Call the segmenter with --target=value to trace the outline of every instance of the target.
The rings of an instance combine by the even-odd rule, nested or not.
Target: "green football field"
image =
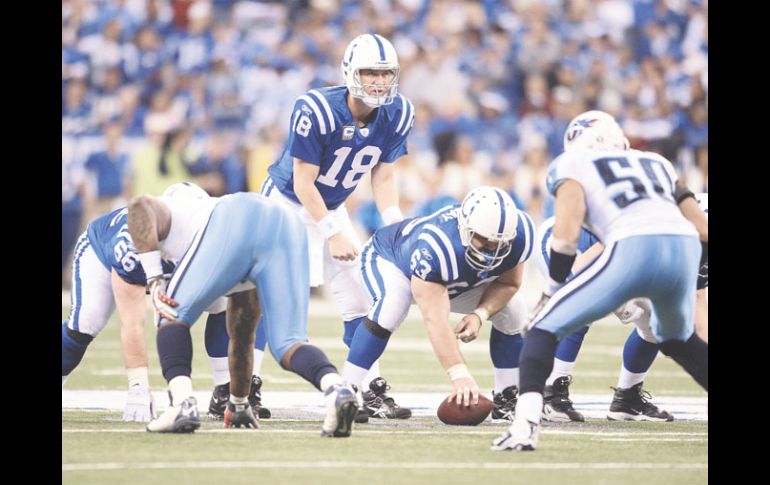
[[[258,430],[223,430],[221,422],[206,420],[193,435],[158,435],[147,433],[141,423],[122,423],[120,410],[88,410],[62,406],[62,480],[64,484],[275,483],[468,483],[476,479],[504,483],[572,484],[576,483],[647,484],[653,482],[669,484],[706,483],[708,472],[708,422],[704,420],[679,420],[669,423],[621,423],[608,421],[596,413],[584,423],[544,423],[537,451],[530,453],[489,452],[489,443],[507,427],[503,423],[487,421],[476,427],[451,427],[426,414],[399,422],[376,420],[356,427],[350,439],[320,439],[321,417],[274,409],[275,419],[262,420]],[[426,392],[449,393],[450,384],[432,352],[424,328],[414,312],[393,336],[381,362],[383,374],[393,386],[392,394]],[[621,362],[622,346],[631,328],[610,317],[594,324],[585,339],[575,370],[571,391],[580,410],[580,396],[597,394],[609,401]],[[118,335],[118,321],[114,316],[103,333],[94,340],[83,360],[64,385],[65,390],[125,391],[126,385]],[[658,400],[688,398],[705,401],[707,395],[672,360],[659,356],[644,384]],[[313,301],[308,335],[340,369],[346,357],[340,320],[333,316],[333,306]],[[460,347],[482,391],[489,393],[493,386],[493,375],[488,353],[489,325],[485,325],[478,340]],[[267,355],[262,368],[264,403],[270,405],[270,391],[314,391],[308,383],[282,369]],[[196,391],[211,391],[211,372],[203,345],[204,320],[193,326],[194,354],[193,380]],[[155,392],[165,389],[155,351],[154,332],[148,320],[146,335],[150,358],[150,383]],[[69,305],[62,303],[62,314],[65,318]],[[208,403],[199,402],[203,416]]]

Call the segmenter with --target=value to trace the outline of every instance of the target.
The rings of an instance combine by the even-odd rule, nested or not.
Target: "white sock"
[[[641,373],[633,373],[629,371],[622,365],[619,376],[618,383],[617,387],[625,389],[629,388],[639,383],[643,382],[646,376],[647,372]]]
[[[369,390],[369,386],[372,381],[377,378],[381,377],[379,359],[373,363],[368,372],[361,382],[362,386],[363,386],[363,390]]]
[[[361,384],[369,371],[369,370],[355,365],[347,361],[346,361],[343,367],[342,378],[349,383],[357,386],[361,389]]]
[[[518,387],[519,381],[519,368],[494,368],[494,390],[495,394],[499,394],[506,388],[514,385]]]
[[[126,373],[128,380],[128,384],[129,388],[133,386],[138,385],[145,387],[149,387],[148,374],[148,368],[146,367],[127,368]]]
[[[337,384],[341,384],[343,381],[343,377],[336,373],[328,373],[321,378],[320,384],[321,388],[324,392],[331,386]]]
[[[193,392],[192,379],[188,376],[177,376],[169,381],[168,386],[172,396],[173,406],[180,406],[183,400],[187,399],[188,397],[192,396]]]
[[[264,351],[255,348],[253,352],[253,375],[260,376],[261,368],[264,356]]]
[[[543,398],[542,394],[535,392],[527,392],[519,396],[514,416],[523,418],[533,423],[540,423],[543,402]]]
[[[230,382],[229,366],[228,361],[228,357],[209,357],[209,359],[212,369],[214,385],[217,386]]]
[[[573,369],[575,365],[575,362],[569,362],[554,358],[554,362],[553,369],[551,373],[547,379],[545,385],[549,386],[552,385],[555,380],[560,377],[571,375]]]

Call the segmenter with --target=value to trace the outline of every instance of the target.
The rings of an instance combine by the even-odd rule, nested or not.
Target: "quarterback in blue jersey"
[[[310,286],[329,284],[344,322],[344,341],[348,346],[353,334],[366,313],[366,291],[357,272],[361,244],[352,225],[344,203],[366,173],[371,173],[372,194],[385,224],[401,221],[403,216],[400,210],[393,162],[407,153],[407,138],[414,122],[415,108],[406,97],[398,93],[399,65],[395,49],[388,40],[378,34],[363,34],[351,40],[340,63],[345,85],[310,90],[297,99],[290,121],[289,137],[279,158],[268,169],[269,174],[261,188],[262,195],[282,202],[300,215],[308,234]],[[381,405],[377,417],[406,418],[412,414],[408,409],[398,407],[385,394],[387,383],[381,378],[377,362],[364,383],[369,385],[364,397],[373,405],[376,397]]]
[[[524,263],[532,253],[534,230],[531,218],[518,209],[508,194],[494,187],[485,186],[472,190],[460,205],[450,205],[426,217],[409,219],[378,229],[363,249],[361,271],[369,296],[369,310],[365,322],[356,330],[342,376],[354,384],[362,381],[370,366],[383,352],[391,335],[403,322],[413,301],[419,305],[436,355],[452,381],[453,389],[451,397],[466,405],[478,402],[478,387],[462,358],[456,339],[467,342],[476,338],[483,322],[491,320],[490,352],[495,369],[495,395],[518,384],[518,360],[521,341],[520,331],[526,320],[526,303],[516,294],[522,281]],[[449,323],[449,311],[466,314],[453,331]]]
[[[229,365],[231,378],[230,397],[224,414],[225,427],[258,428],[258,421],[248,400],[256,325],[260,312],[272,354],[283,368],[299,375],[325,393],[327,415],[322,427],[322,436],[349,437],[358,407],[355,391],[345,383],[322,351],[307,342],[307,314],[309,299],[307,267],[307,238],[297,215],[281,204],[254,193],[239,193],[217,198],[177,201],[147,195],[136,197],[129,204],[128,227],[145,271],[153,304],[158,314],[157,348],[163,376],[167,380],[172,403],[161,416],[147,424],[147,432],[193,433],[200,425],[197,403],[192,391],[192,341],[190,330],[204,309],[223,296],[228,296]],[[161,261],[163,256],[173,251],[183,254],[170,278],[162,272]],[[191,240],[186,237],[186,232],[195,234]]]
[[[582,113],[571,120],[564,134],[564,152],[552,163],[550,190],[555,197],[555,220],[552,234],[548,277],[542,296],[532,312],[520,360],[520,391],[513,422],[504,433],[492,442],[491,450],[534,451],[538,444],[545,382],[552,369],[558,341],[634,298],[648,298],[651,307],[650,326],[661,351],[675,361],[707,391],[708,387],[708,345],[695,334],[693,323],[697,277],[702,243],[707,250],[708,233],[699,228],[705,218],[692,193],[683,188],[671,163],[659,154],[631,149],[623,131],[611,115],[595,110]],[[580,231],[585,224],[606,247],[592,263],[565,283],[575,261]],[[698,218],[690,219],[692,206],[696,209]]]

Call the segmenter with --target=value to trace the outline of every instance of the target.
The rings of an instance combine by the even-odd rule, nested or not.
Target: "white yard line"
[[[490,469],[526,469],[551,471],[555,469],[572,470],[596,469],[600,470],[617,469],[621,470],[632,469],[685,469],[689,470],[708,469],[708,463],[617,463],[613,462],[601,463],[523,463],[471,462],[467,463],[447,462],[340,462],[321,461],[309,462],[279,461],[257,461],[239,462],[164,462],[142,463],[75,463],[62,465],[62,471],[89,471],[139,469],[236,469],[240,468],[315,469],[430,469],[444,470],[449,469],[467,470]]]

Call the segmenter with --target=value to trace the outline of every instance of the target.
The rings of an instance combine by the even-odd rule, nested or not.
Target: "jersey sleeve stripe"
[[[293,120],[291,124],[291,133],[293,133],[296,131],[296,127],[300,116],[301,110],[296,110],[293,116]]]
[[[407,112],[407,101],[402,94],[398,94],[398,95],[402,102],[402,113],[399,122],[395,131],[398,132],[400,131],[406,118]]]
[[[316,90],[310,90],[309,93],[314,95],[319,100],[325,111],[327,115],[329,124],[329,128],[330,134],[334,132],[336,128],[335,120],[330,106],[324,95],[320,92]]]
[[[533,249],[534,229],[534,225],[529,215],[520,210],[520,212],[523,216],[524,221],[525,245],[520,262],[527,261],[530,257]]]
[[[447,255],[451,264],[451,268],[450,279],[446,281],[452,281],[458,278],[459,273],[458,269],[458,265],[453,245],[447,235],[438,227],[432,224],[427,224],[424,229],[428,230],[437,235],[443,244]]]
[[[410,110],[411,113],[407,122],[404,127],[403,131],[399,133],[403,136],[405,136],[410,127],[415,116],[415,111],[412,103],[407,98],[407,102],[409,106]]]
[[[442,279],[445,281],[449,281],[447,270],[447,264],[443,252],[438,244],[435,239],[431,235],[423,233],[417,238],[425,241],[430,245],[437,257],[439,261],[440,268]]]
[[[312,98],[307,95],[302,95],[299,99],[307,103],[311,108],[314,112],[319,123],[319,129],[321,134],[324,135],[327,133],[326,128],[326,124],[323,116],[317,104],[313,100]]]

